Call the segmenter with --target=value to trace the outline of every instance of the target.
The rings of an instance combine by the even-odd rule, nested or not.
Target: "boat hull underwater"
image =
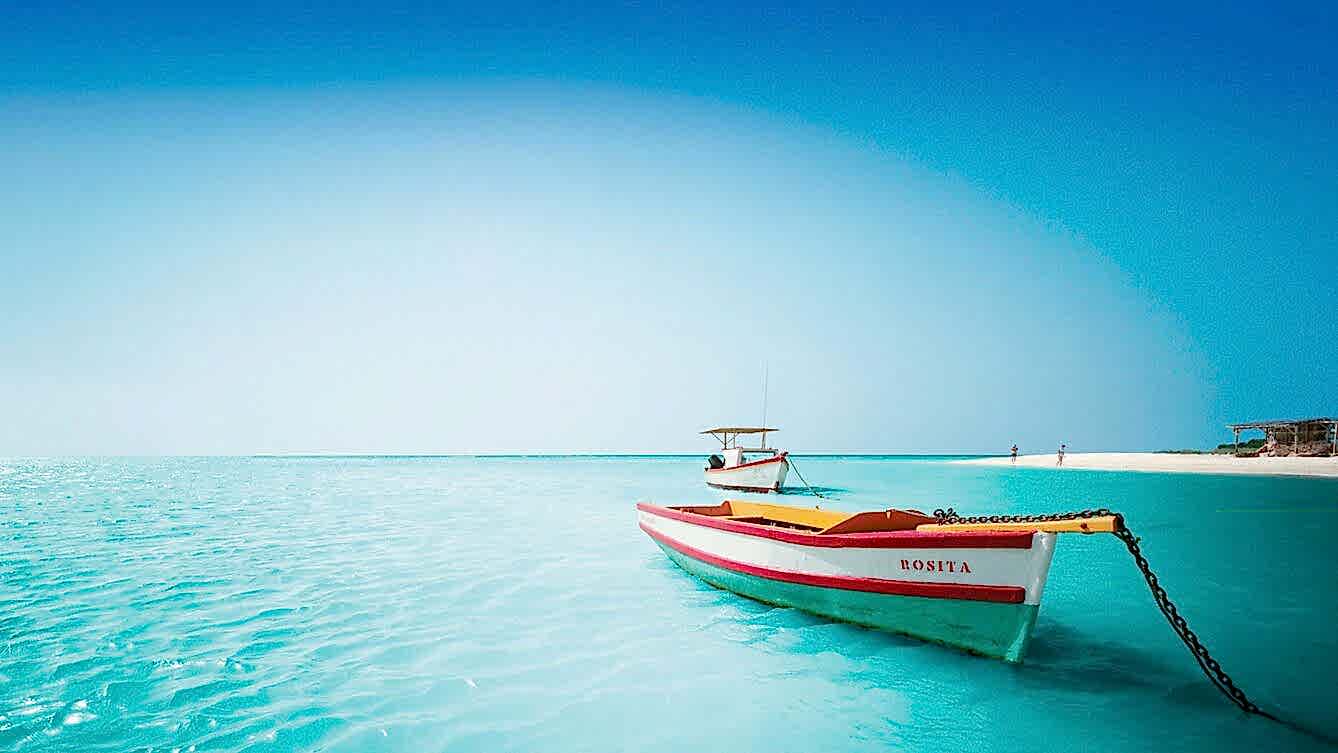
[[[1031,530],[962,530],[933,525],[934,519],[912,511],[893,510],[858,514],[736,501],[710,507],[667,507],[638,503],[639,525],[675,564],[709,584],[757,600],[912,637],[1011,662],[1020,662],[1026,653],[1053,554],[1056,533]]]

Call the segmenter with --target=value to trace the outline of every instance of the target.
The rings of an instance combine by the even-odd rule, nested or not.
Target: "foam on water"
[[[1244,717],[1216,694],[1162,620],[1122,546],[1109,536],[1062,538],[1026,665],[1013,666],[749,601],[708,587],[675,568],[636,527],[633,502],[685,503],[723,498],[700,483],[700,458],[278,458],[0,461],[0,750],[214,751],[965,750],[1253,751],[1330,749],[1325,742],[1264,720]],[[1125,511],[1172,596],[1219,659],[1257,703],[1324,735],[1338,738],[1338,580],[1330,530],[1338,523],[1338,481],[978,468],[902,459],[803,459],[805,477],[834,491],[834,508],[953,507],[964,513],[1052,511],[1102,505]]]

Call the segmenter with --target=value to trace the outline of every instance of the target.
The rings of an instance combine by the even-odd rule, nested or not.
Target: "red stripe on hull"
[[[734,486],[707,482],[707,485],[713,488],[729,490],[743,491],[761,493],[769,493],[775,490],[771,487],[756,487]]]
[[[689,557],[723,569],[768,579],[810,586],[896,595],[1016,604],[1024,601],[1025,591],[1022,587],[963,584],[945,584],[847,576],[823,575],[774,569],[735,561],[719,557],[676,540],[641,523],[640,528],[655,540]]]
[[[788,453],[782,453],[774,457],[746,463],[724,468],[707,468],[706,473],[717,473],[737,470],[739,469],[758,466],[773,463],[784,462]]]
[[[998,548],[1031,549],[1033,538],[1033,531],[965,531],[943,532],[905,531],[852,533],[821,535],[685,512],[646,503],[637,503],[638,510],[669,519],[710,528],[808,546],[828,548]]]

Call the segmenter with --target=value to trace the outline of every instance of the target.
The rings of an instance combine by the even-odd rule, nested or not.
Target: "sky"
[[[708,426],[760,422],[764,408],[777,442],[796,452],[1034,452],[1202,447],[1231,440],[1226,421],[1338,414],[1338,22],[1332,5],[973,6],[968,4],[744,5],[286,3],[51,3],[8,6],[0,43],[0,455],[543,451],[709,451]]]

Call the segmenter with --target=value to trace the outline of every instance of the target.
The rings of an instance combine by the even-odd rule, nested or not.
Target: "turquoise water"
[[[1015,666],[763,605],[712,589],[681,572],[636,527],[633,502],[695,503],[724,497],[700,483],[701,458],[208,458],[0,461],[0,750],[27,751],[780,751],[1180,751],[1335,750],[1331,743],[1260,718],[1246,718],[1217,696],[1157,612],[1121,544],[1106,536],[1061,538],[1027,664]],[[1338,520],[1338,481],[983,468],[895,458],[798,459],[808,481],[832,489],[832,508],[955,506],[959,512],[1046,511],[1105,505],[1124,511],[1173,597],[1228,671],[1259,704],[1320,735],[1338,739],[1338,556],[1329,533]]]

